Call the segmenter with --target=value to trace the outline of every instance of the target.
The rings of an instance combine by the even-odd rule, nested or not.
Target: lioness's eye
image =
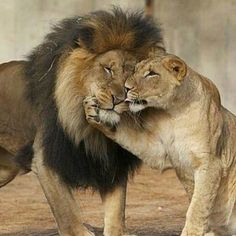
[[[113,75],[113,72],[111,68],[105,66],[104,69],[109,75]]]
[[[153,71],[147,71],[146,73],[145,71],[144,77],[146,78],[147,77],[151,77],[160,76],[160,74]]]

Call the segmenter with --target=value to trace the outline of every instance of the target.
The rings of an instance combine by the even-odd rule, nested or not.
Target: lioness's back
[[[0,141],[0,145],[7,150],[11,151],[17,151],[17,147],[24,144],[30,140],[31,141],[34,135],[34,129],[32,117],[31,118],[32,112],[31,107],[26,98],[25,93],[27,80],[25,78],[24,71],[25,61],[11,61],[13,62],[4,63],[0,65],[0,134],[1,132]],[[10,144],[7,140],[11,140]]]

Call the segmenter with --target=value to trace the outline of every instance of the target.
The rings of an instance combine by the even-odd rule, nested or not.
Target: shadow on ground
[[[156,230],[156,229],[146,228],[148,229],[136,230],[134,229],[129,231],[129,233],[133,235],[134,234],[138,236],[176,236],[180,235],[180,232],[162,232]],[[37,230],[31,230],[27,232],[18,232],[7,234],[3,234],[0,236],[59,236],[58,231],[55,229],[50,229],[41,231]],[[96,234],[96,236],[103,236],[101,228],[97,228],[93,230]]]

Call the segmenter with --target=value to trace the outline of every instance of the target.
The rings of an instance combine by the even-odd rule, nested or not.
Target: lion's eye
[[[126,64],[123,66],[123,69],[126,73],[128,71],[129,72],[134,73],[135,67],[134,65]]]
[[[145,78],[150,77],[160,76],[160,74],[153,71],[149,71],[145,72],[144,76]]]
[[[113,75],[113,72],[111,68],[105,66],[104,68],[105,72],[109,74],[109,75]]]

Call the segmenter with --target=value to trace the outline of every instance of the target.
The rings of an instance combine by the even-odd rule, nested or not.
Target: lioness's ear
[[[166,50],[164,44],[162,43],[157,43],[154,47],[150,48],[150,51],[148,53],[148,57],[153,57],[164,56],[166,54]]]
[[[178,81],[180,81],[186,76],[187,70],[187,66],[184,61],[179,58],[175,56],[167,56],[162,59],[162,63],[165,68],[169,71],[176,77]]]

